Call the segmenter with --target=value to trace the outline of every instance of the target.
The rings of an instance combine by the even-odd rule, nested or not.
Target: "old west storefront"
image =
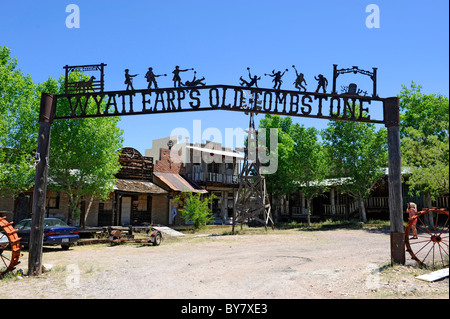
[[[119,225],[143,225],[156,223],[160,223],[164,220],[167,213],[167,209],[164,204],[167,200],[167,191],[158,186],[153,183],[153,158],[142,156],[136,149],[127,147],[122,149],[119,159],[122,168],[116,175],[117,180],[114,191],[111,195],[110,200],[98,202],[98,226]]]
[[[168,192],[153,183],[153,158],[142,156],[136,149],[127,147],[122,149],[119,159],[122,168],[116,175],[116,183],[109,199],[101,200],[94,198],[86,197],[81,206],[81,215],[79,220],[68,220],[69,198],[67,194],[53,190],[47,188],[46,197],[46,206],[45,217],[54,217],[59,218],[73,225],[86,226],[135,225],[142,225],[154,223],[165,223],[167,218],[167,200]],[[0,196],[0,213],[10,221],[17,222],[23,219],[32,217],[31,204],[33,200],[33,188],[15,198],[8,196]],[[50,179],[49,184],[54,183]]]

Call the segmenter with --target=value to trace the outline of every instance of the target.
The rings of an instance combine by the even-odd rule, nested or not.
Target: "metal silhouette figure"
[[[256,75],[252,77],[250,72],[250,68],[248,66],[247,68],[249,75],[250,82],[246,81],[241,75],[240,80],[240,85],[243,86],[252,87],[253,85],[257,88],[258,88],[257,81],[261,79],[261,77],[257,77]]]
[[[297,68],[296,70],[295,65],[292,65],[296,73],[296,79],[294,83],[292,83],[296,86],[294,87],[300,90],[298,91],[302,91],[303,88],[303,92],[306,92],[306,87],[302,85],[303,82],[306,86],[307,85],[306,81],[304,78],[304,74],[302,73],[298,73]]]
[[[323,93],[326,93],[326,87],[328,84],[328,82],[326,78],[321,74],[319,74],[318,77],[314,77],[317,82],[318,80],[318,85],[316,91],[314,92],[318,93],[321,87],[323,89]]]
[[[165,76],[167,76],[167,74],[155,75],[153,72],[153,68],[151,67],[149,67],[147,72],[145,76],[146,80],[147,78],[148,85],[148,89],[150,89],[153,82],[154,87],[157,88],[158,88],[157,81],[156,82],[156,77]]]
[[[72,85],[75,90],[75,92],[81,93],[85,93],[89,91],[90,90],[94,91],[93,81],[94,82],[95,78],[96,80],[95,76],[91,76],[89,80],[87,81],[85,81],[73,82]]]
[[[272,74],[263,74],[266,76],[270,76],[274,78],[274,79],[271,81],[275,83],[273,88],[279,90],[283,82],[281,79],[284,74],[289,70],[287,68],[282,74],[281,71],[279,71],[275,73],[275,70],[272,71]]]
[[[194,71],[194,76],[192,81],[186,81],[184,84],[180,82],[181,84],[182,85],[188,87],[194,87],[199,85],[203,86],[207,85],[201,81],[203,81],[206,79],[203,77],[200,79],[196,79],[196,71]]]
[[[125,69],[125,80],[124,84],[127,84],[127,86],[126,90],[129,90],[131,86],[131,90],[134,90],[132,83],[132,78],[137,76],[138,74],[133,75],[129,74],[129,69]]]
[[[172,79],[174,83],[174,87],[177,87],[177,83],[179,88],[181,85],[181,79],[179,73],[181,72],[185,72],[190,70],[194,70],[193,68],[189,69],[185,69],[183,70],[179,69],[179,66],[176,66],[174,71],[172,73],[174,74],[173,79]]]

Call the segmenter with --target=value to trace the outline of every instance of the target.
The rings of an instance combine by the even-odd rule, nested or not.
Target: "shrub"
[[[202,228],[206,225],[210,224],[213,219],[209,205],[210,205],[214,198],[214,194],[208,197],[202,197],[201,193],[190,193],[184,192],[174,199],[179,205],[179,210],[181,213],[183,218],[185,218],[189,221],[193,222],[193,226],[195,230]]]

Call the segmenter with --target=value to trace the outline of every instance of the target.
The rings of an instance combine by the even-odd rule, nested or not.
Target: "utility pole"
[[[28,275],[39,276],[41,273],[43,246],[43,238],[46,196],[49,158],[50,134],[51,126],[53,119],[55,108],[55,100],[52,94],[42,93],[41,98],[39,121],[39,126],[38,145],[36,154],[38,162],[37,161],[32,210],[32,223],[30,233],[29,262],[28,263]]]

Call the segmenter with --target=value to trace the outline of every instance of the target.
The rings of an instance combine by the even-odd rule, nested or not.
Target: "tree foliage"
[[[34,158],[37,141],[39,103],[38,88],[32,80],[30,75],[24,75],[22,71],[17,68],[17,58],[10,58],[10,51],[8,47],[0,47],[0,194],[7,194],[15,196],[31,187],[33,183],[34,171]]]
[[[403,166],[407,168],[409,175],[406,182],[410,187],[411,192],[416,194],[420,192],[424,193],[427,201],[426,205],[431,208],[431,200],[440,195],[448,194],[449,187],[449,98],[438,94],[422,94],[420,85],[412,82],[411,87],[402,86],[401,92],[399,96],[400,100],[401,116],[401,130],[402,142],[401,146]]]
[[[295,179],[294,164],[294,154],[293,152],[294,142],[290,136],[292,124],[292,119],[289,117],[282,118],[278,115],[264,115],[266,116],[260,120],[258,131],[262,128],[267,129],[276,129],[278,132],[278,139],[276,145],[276,149],[270,149],[270,134],[266,134],[261,136],[266,139],[265,145],[269,146],[269,151],[275,154],[278,158],[278,166],[276,172],[265,176],[266,181],[267,191],[271,194],[273,198],[279,198],[286,194],[292,193],[298,186]]]
[[[116,126],[120,118],[102,118],[100,119],[82,119],[55,121],[52,125],[50,144],[49,187],[68,194],[70,199],[69,210],[69,222],[79,217],[81,202],[87,196],[98,198],[108,197],[114,186],[114,175],[120,168],[118,159],[123,140],[121,130]],[[37,146],[38,120],[41,92],[59,94],[63,93],[64,79],[61,75],[59,83],[51,77],[45,82],[41,84],[35,84],[29,75],[25,75],[17,68],[18,60],[10,57],[10,50],[6,47],[0,47],[0,194],[17,195],[32,187],[34,183],[35,167],[35,153]],[[71,81],[86,80],[88,76],[76,72],[71,74]],[[60,101],[57,108],[67,110],[69,107],[67,101]],[[95,108],[95,102],[91,101],[87,108]]]
[[[278,169],[274,174],[266,175],[268,192],[275,198],[279,198],[284,195],[288,195],[300,187],[308,202],[308,206],[310,209],[312,199],[316,196],[323,192],[326,188],[323,182],[327,177],[329,168],[327,155],[324,151],[319,138],[319,131],[314,128],[307,128],[297,123],[292,124],[292,119],[289,117],[282,118],[277,115],[267,115],[260,121],[259,128],[274,128],[278,129],[278,141],[277,145],[278,165]]]
[[[332,160],[335,177],[340,177],[347,178],[342,187],[342,189],[352,194],[360,203],[360,217],[363,222],[367,221],[364,204],[364,200],[379,180],[384,176],[387,165],[387,144],[386,129],[382,128],[377,130],[374,124],[345,121],[330,121],[327,128],[322,133],[324,141],[327,146],[330,157]]]
[[[100,199],[108,198],[113,189],[115,181],[115,174],[120,170],[119,155],[123,141],[122,130],[117,127],[119,117],[108,117],[106,118],[95,118],[63,120],[57,120],[52,125],[51,136],[49,176],[53,182],[49,187],[68,194],[70,199],[69,208],[69,220],[78,218],[80,214],[80,206],[82,201],[89,197]],[[64,87],[64,77],[60,76],[59,83],[50,77],[42,86],[42,90],[47,93],[62,94]],[[75,72],[70,75],[69,81],[78,81],[87,80],[88,76]],[[58,101],[58,110],[68,110],[69,106],[66,100]],[[95,109],[95,102],[91,99],[87,107]]]
[[[214,195],[206,197],[202,197],[202,193],[183,192],[174,199],[178,204],[180,208],[179,209],[183,217],[189,221],[193,222],[193,226],[195,230],[200,229],[210,223],[214,218],[211,212],[210,205],[214,199]]]
[[[308,212],[307,219],[308,227],[310,224],[310,218],[313,198],[321,194],[328,189],[328,187],[325,182],[330,173],[330,167],[329,158],[322,144],[319,140],[319,131],[314,128],[306,128],[301,125],[297,124],[292,127],[291,134],[294,144],[293,150],[297,165],[295,166],[294,171],[296,176],[296,180],[301,187],[301,190],[307,201]]]

